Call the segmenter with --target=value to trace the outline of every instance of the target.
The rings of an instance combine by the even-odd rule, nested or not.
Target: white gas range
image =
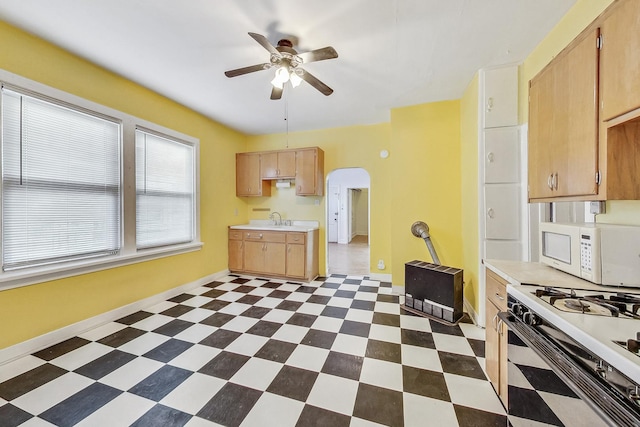
[[[485,261],[486,266],[508,280],[508,311],[498,314],[509,330],[509,351],[513,351],[511,343],[517,341],[522,346],[515,354],[523,348],[535,354],[545,368],[554,372],[580,404],[578,412],[588,421],[588,425],[596,425],[595,420],[605,425],[640,426],[640,357],[637,352],[640,327],[640,288],[614,288],[593,284],[539,264],[502,261]],[[517,396],[518,387],[512,385],[509,377],[509,414],[517,417],[523,411],[516,407],[518,400],[523,400],[523,393]],[[553,426],[562,415],[550,413],[538,420]],[[555,396],[551,399],[561,400],[565,396]],[[548,397],[549,393],[541,392],[540,395]]]
[[[640,304],[640,293],[636,290],[625,289],[620,292],[614,292],[601,286],[596,289],[583,289],[520,284],[521,285],[508,285],[507,292],[533,312],[606,361],[634,381],[640,385],[640,356],[636,351],[631,351],[626,347],[629,340],[637,341],[640,330],[640,311],[633,312],[633,304]],[[623,294],[639,301],[626,303],[614,301],[615,305],[611,305],[610,297],[616,299]],[[625,312],[617,312],[619,304],[624,305]]]

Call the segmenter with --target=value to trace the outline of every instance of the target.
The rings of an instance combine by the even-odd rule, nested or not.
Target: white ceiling
[[[577,0],[181,0],[0,0],[0,18],[172,99],[219,122],[249,134],[284,133],[286,114],[290,131],[316,129],[385,122],[389,120],[391,108],[460,98],[478,69],[522,61]],[[297,89],[286,88],[282,101],[269,100],[273,70],[262,71],[233,78],[225,78],[224,71],[269,61],[269,53],[249,36],[248,31],[263,34],[274,44],[286,34],[298,37],[298,53],[331,45],[339,54],[339,58],[303,65],[306,69],[333,89],[335,93],[326,97],[304,82]]]

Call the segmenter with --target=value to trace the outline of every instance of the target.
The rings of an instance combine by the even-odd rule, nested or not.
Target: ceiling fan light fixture
[[[281,99],[285,83],[291,81],[292,88],[298,87],[303,79],[311,86],[326,96],[332,95],[333,90],[317,78],[302,68],[303,64],[337,58],[338,54],[333,47],[329,46],[298,54],[294,48],[291,40],[283,39],[278,42],[277,47],[273,46],[265,36],[256,33],[248,32],[251,37],[270,53],[270,62],[226,71],[224,74],[228,77],[235,77],[263,70],[275,68],[275,75],[271,83],[273,87],[271,93],[270,99],[275,100]]]
[[[281,66],[276,69],[275,76],[271,83],[273,86],[282,89],[284,84],[288,81],[290,80],[290,74],[288,68],[285,66]]]
[[[299,86],[302,81],[302,78],[295,72],[291,72],[290,77],[290,81],[292,85],[294,88]]]

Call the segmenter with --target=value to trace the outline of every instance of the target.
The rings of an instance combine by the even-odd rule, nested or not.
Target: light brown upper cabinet
[[[236,196],[271,196],[271,186],[269,181],[263,181],[260,176],[260,153],[236,153]]]
[[[296,151],[273,151],[271,152],[265,152],[261,153],[260,167],[262,179],[278,179],[295,178],[296,172]]]
[[[601,100],[600,121],[600,166],[602,177],[599,195],[601,200],[640,200],[640,180],[635,179],[640,161],[640,72],[640,2],[636,0],[618,0],[602,14],[602,38],[600,77],[600,96]]]
[[[603,44],[601,55],[601,95],[602,107],[601,114],[602,120],[606,121],[640,107],[640,2],[636,0],[629,0],[625,1],[619,1],[617,7],[609,13],[605,13],[602,24]]]
[[[640,49],[640,2],[636,0],[616,0],[541,71],[530,83],[529,120],[529,199],[535,202],[569,200],[640,200],[640,180],[634,179],[640,159]]]
[[[295,179],[295,194],[301,196],[322,196],[324,184],[324,151],[317,147],[292,149],[273,151],[240,153],[236,154],[236,196],[271,196],[271,180],[284,179]]]
[[[296,152],[296,195],[313,196],[322,196],[324,185],[324,152],[320,149],[315,147],[313,148],[298,149]]]
[[[529,127],[529,199],[533,200],[555,197],[578,196],[591,196],[597,194],[596,173],[598,169],[598,107],[597,98],[598,54],[597,41],[599,32],[597,28],[583,34],[564,50],[530,82]]]

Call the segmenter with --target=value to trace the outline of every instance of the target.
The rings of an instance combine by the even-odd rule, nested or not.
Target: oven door
[[[639,414],[627,406],[626,402],[592,372],[587,370],[535,327],[531,326],[509,313],[501,312],[499,316],[509,329],[508,342],[508,407],[509,419],[514,427],[534,424],[531,420],[543,425],[564,426],[640,426]]]

